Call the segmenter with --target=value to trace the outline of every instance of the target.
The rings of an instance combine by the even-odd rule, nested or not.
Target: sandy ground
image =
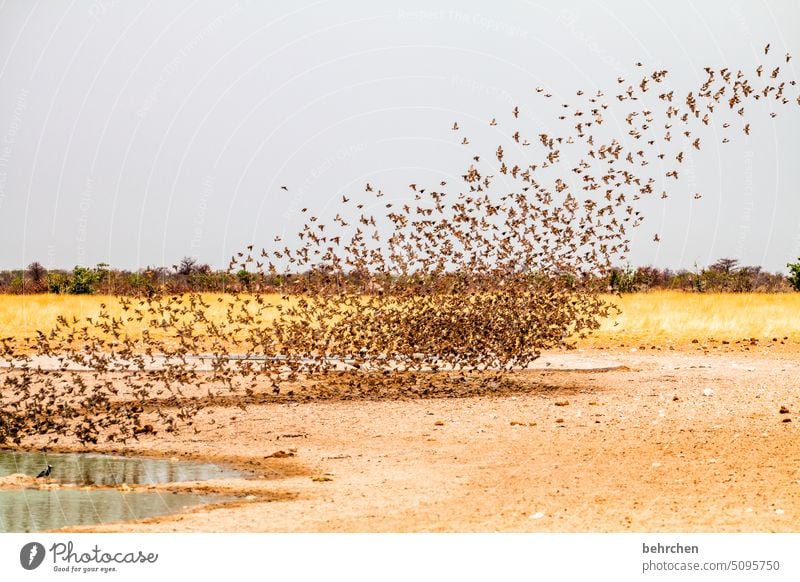
[[[546,355],[538,369],[515,373],[515,384],[477,395],[465,390],[445,391],[433,398],[402,391],[366,399],[327,398],[299,402],[263,401],[246,408],[216,407],[199,415],[199,432],[151,436],[116,452],[213,460],[248,470],[248,479],[157,486],[165,490],[221,491],[239,496],[235,502],[132,523],[121,523],[79,528],[84,531],[159,532],[186,531],[238,532],[531,531],[560,532],[673,531],[725,532],[800,531],[800,351],[787,346],[739,348],[714,351],[696,345],[673,351],[621,348]]]

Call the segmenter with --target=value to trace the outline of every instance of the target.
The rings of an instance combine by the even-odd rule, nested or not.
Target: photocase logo
[[[37,542],[30,542],[23,546],[20,552],[20,562],[23,568],[27,570],[33,570],[40,566],[45,557],[45,549],[43,545]]]

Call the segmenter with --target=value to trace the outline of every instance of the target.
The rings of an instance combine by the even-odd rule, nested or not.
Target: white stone
[[[536,520],[540,519],[544,517],[544,514],[541,512],[537,512],[529,516],[529,519]]]

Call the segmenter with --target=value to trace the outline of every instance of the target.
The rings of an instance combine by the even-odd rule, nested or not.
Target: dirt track
[[[461,397],[267,403],[238,408],[217,408],[201,414],[200,433],[185,432],[173,438],[149,437],[120,453],[211,458],[253,470],[252,479],[202,484],[199,488],[239,493],[241,501],[140,522],[86,527],[92,531],[667,531],[798,531],[800,527],[800,362],[794,349],[773,353],[760,348],[759,352],[714,354],[679,352],[584,351],[578,357],[604,358],[627,367],[603,372],[540,370],[519,373],[517,386],[495,395]]]

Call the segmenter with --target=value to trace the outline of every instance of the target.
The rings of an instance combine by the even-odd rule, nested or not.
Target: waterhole
[[[39,531],[71,526],[133,520],[176,512],[193,505],[221,502],[232,498],[218,495],[160,492],[127,491],[125,486],[242,477],[240,472],[209,463],[141,458],[131,458],[91,454],[49,454],[30,452],[0,451],[0,479],[16,474],[35,477],[51,465],[50,474],[36,479],[36,484],[55,484],[74,485],[75,488],[38,489],[27,487],[0,490],[0,532],[22,532]],[[104,489],[96,489],[91,486],[108,487]]]

